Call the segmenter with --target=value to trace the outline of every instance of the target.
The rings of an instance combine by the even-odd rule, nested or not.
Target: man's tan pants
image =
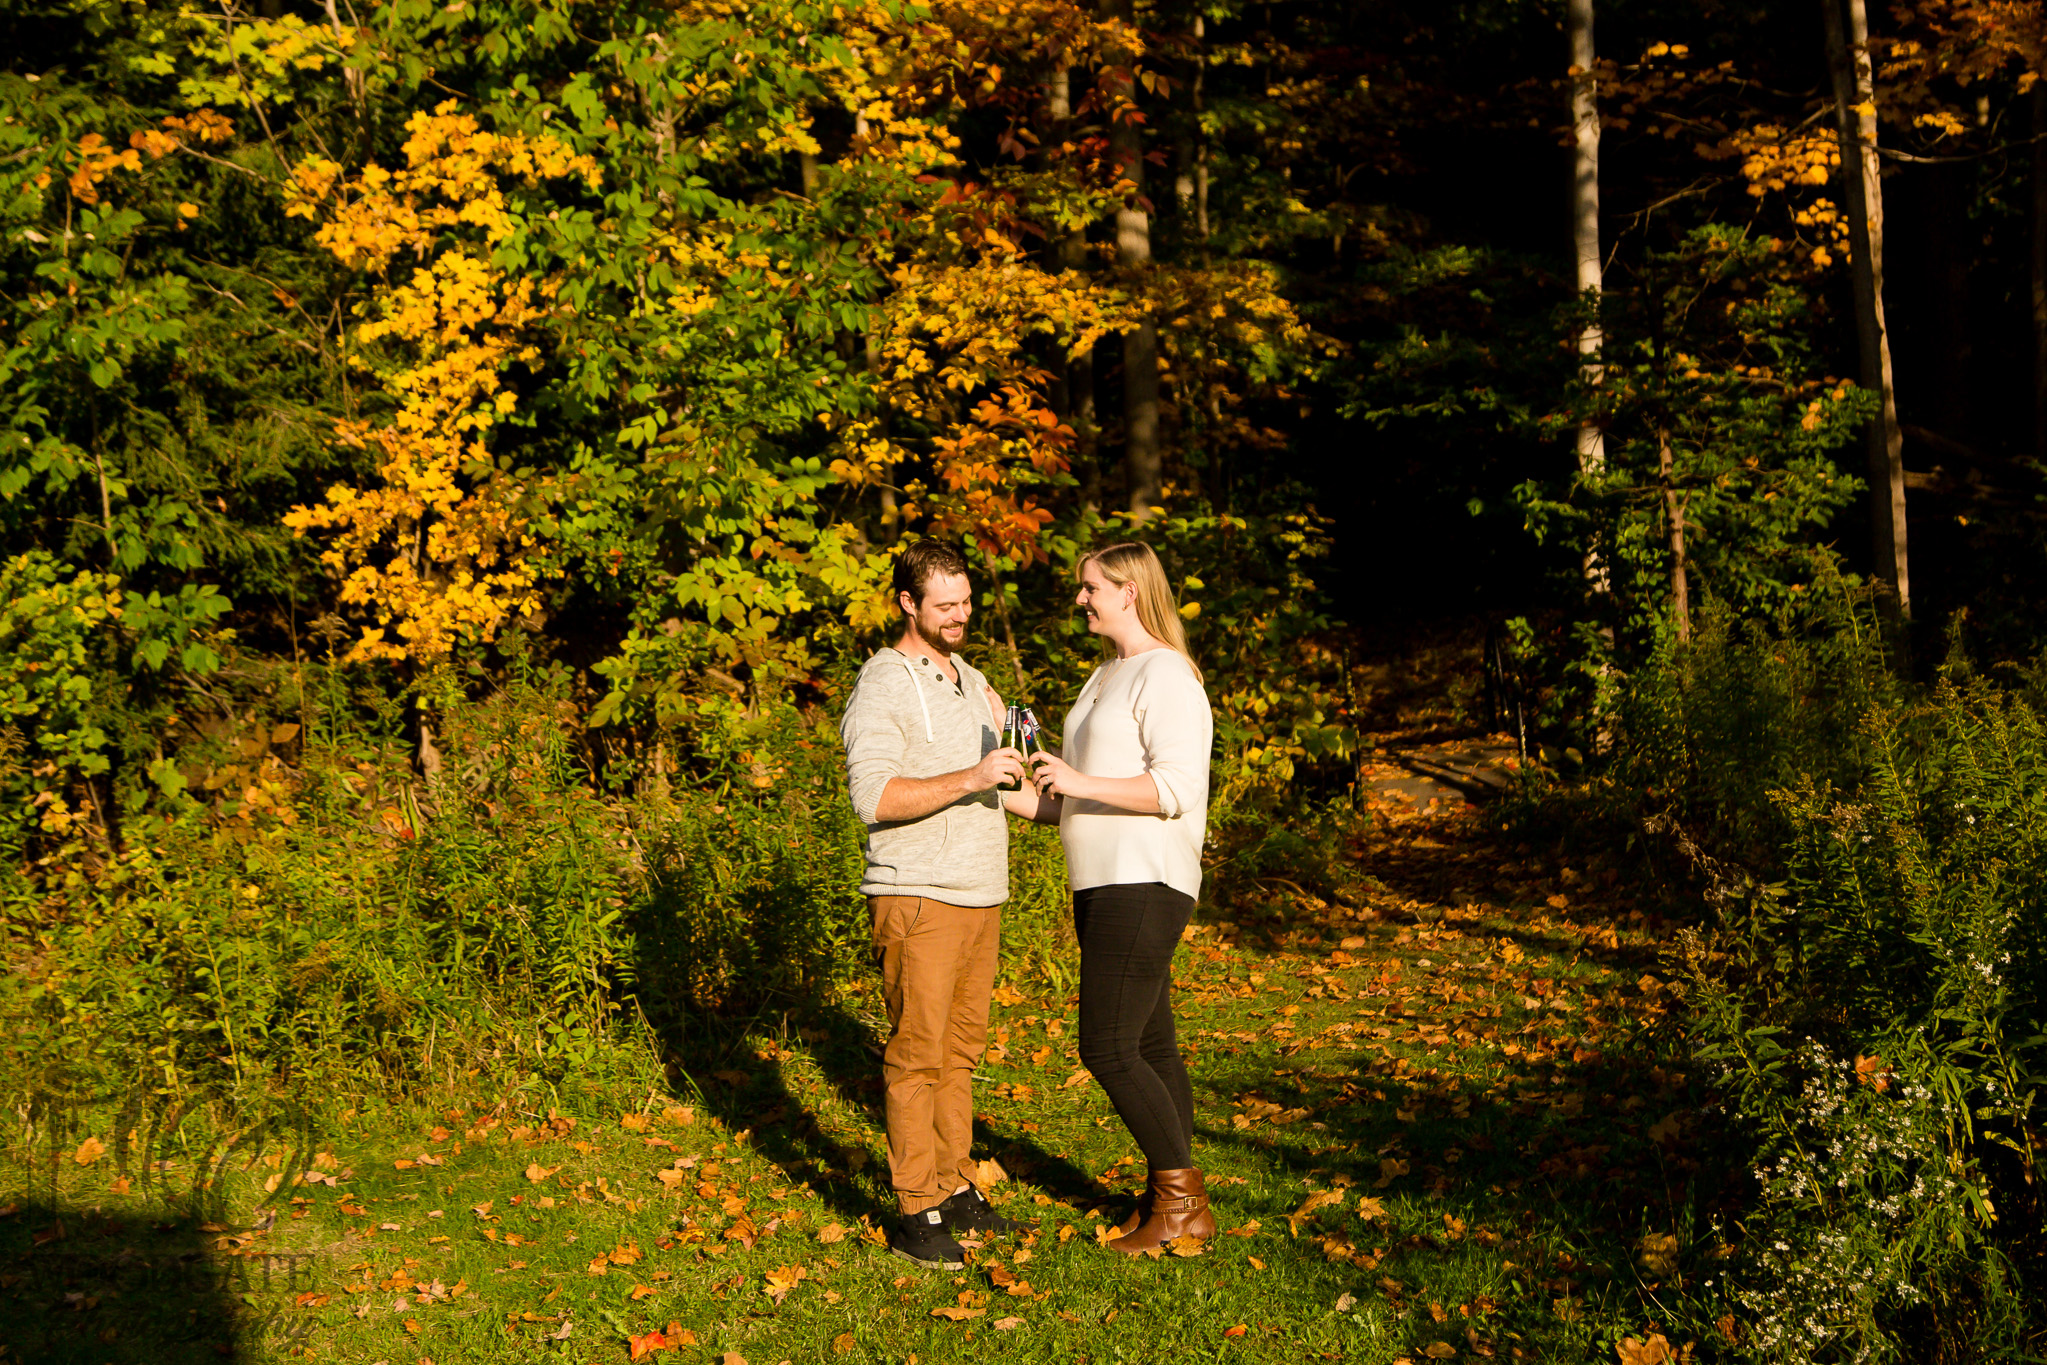
[[[868,898],[891,1033],[884,1055],[885,1109],[892,1183],[902,1213],[916,1213],[936,1205],[973,1179],[971,1073],[984,1053],[991,994],[998,966],[1000,907],[961,907],[922,897],[880,896]]]

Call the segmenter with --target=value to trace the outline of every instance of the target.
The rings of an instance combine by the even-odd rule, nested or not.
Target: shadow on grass
[[[833,1137],[807,1100],[792,1088],[790,1072],[775,1054],[785,1042],[803,1041],[831,1096],[882,1125],[882,1027],[812,981],[769,994],[750,1014],[702,1009],[676,994],[651,999],[643,992],[642,1007],[655,1032],[671,1087],[678,1093],[694,1093],[706,1111],[731,1131],[750,1130],[752,1145],[793,1178],[809,1184],[840,1218],[881,1220],[894,1216],[895,1202],[887,1182],[886,1153]],[[1059,1199],[1093,1198],[1099,1187],[1065,1155],[1049,1152],[1024,1128],[977,1112],[974,1124],[977,1157],[991,1157]],[[684,935],[643,934],[639,980],[682,979],[674,965],[687,959],[691,947]]]
[[[215,1247],[224,1234],[204,1232],[195,1221],[166,1222],[33,1198],[9,1203],[0,1223],[0,1341],[8,1345],[7,1361],[43,1365],[217,1365],[285,1351],[305,1336],[309,1317],[296,1311],[294,1296],[311,1290],[314,1258],[310,1254],[226,1253]]]

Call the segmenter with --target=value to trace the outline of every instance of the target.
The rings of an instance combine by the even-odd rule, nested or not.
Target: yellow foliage
[[[378,484],[368,490],[335,485],[320,506],[295,508],[285,523],[301,533],[331,532],[323,560],[343,576],[342,601],[365,609],[375,621],[351,649],[351,659],[439,659],[461,638],[491,639],[506,621],[535,609],[538,585],[552,569],[529,531],[526,488],[493,461],[484,438],[517,401],[500,380],[506,365],[537,359],[528,329],[548,311],[546,283],[510,278],[479,249],[503,241],[517,227],[504,198],[504,181],[578,176],[595,186],[598,168],[553,139],[491,134],[450,103],[409,120],[404,167],[390,172],[371,164],[349,178],[334,161],[313,157],[296,166],[285,190],[288,214],[325,219],[315,238],[343,263],[384,272],[406,251],[422,263],[377,299],[371,316],[352,332],[353,363],[376,372],[398,409],[386,426],[341,422],[340,439],[378,454]],[[378,368],[363,349],[380,343],[398,360]]]

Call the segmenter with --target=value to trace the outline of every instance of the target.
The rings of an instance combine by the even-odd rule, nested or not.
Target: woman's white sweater
[[[1156,786],[1160,813],[1142,814],[1070,797],[1063,799],[1060,825],[1072,890],[1115,884],[1162,882],[1190,896],[1199,896],[1213,732],[1212,714],[1203,686],[1188,661],[1171,648],[1158,648],[1103,664],[1091,675],[1066,719],[1062,758],[1085,775],[1115,778],[1149,775]]]

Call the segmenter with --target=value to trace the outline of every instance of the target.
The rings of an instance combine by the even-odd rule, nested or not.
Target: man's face
[[[915,602],[907,591],[899,594],[899,603],[906,614],[911,630],[934,648],[949,653],[959,648],[964,640],[967,623],[972,613],[970,582],[965,575],[936,572],[926,580],[922,602]]]

